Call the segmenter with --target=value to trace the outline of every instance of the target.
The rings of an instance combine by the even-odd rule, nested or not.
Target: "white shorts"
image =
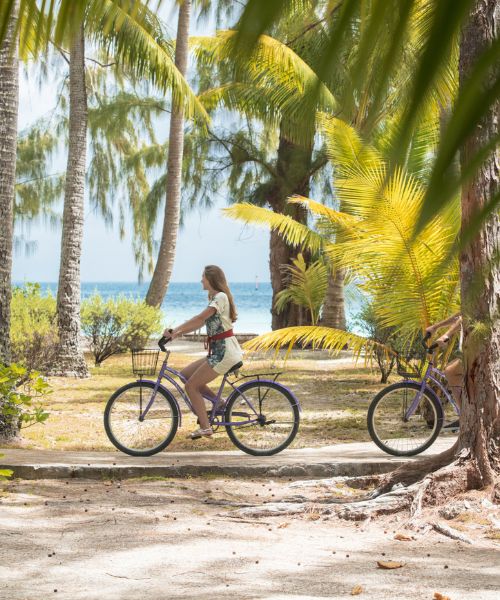
[[[235,336],[223,339],[212,342],[212,353],[207,357],[209,366],[210,365],[218,375],[224,375],[229,369],[242,360],[243,354]]]

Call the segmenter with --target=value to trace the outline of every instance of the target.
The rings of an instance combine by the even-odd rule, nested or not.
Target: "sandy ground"
[[[0,596],[2,600],[62,598],[67,599],[148,599],[197,598],[280,599],[351,598],[361,585],[360,598],[432,600],[436,591],[453,600],[492,600],[500,595],[500,541],[486,536],[487,528],[473,519],[467,525],[467,534],[475,540],[473,545],[456,542],[433,531],[423,536],[412,532],[412,541],[397,541],[394,534],[404,531],[405,515],[387,517],[366,524],[343,521],[332,515],[312,511],[299,516],[279,516],[254,519],[237,517],[240,507],[293,498],[298,492],[291,481],[208,479],[132,480],[121,482],[75,480],[41,481],[15,481],[5,484],[0,500]],[[377,568],[377,560],[398,560],[405,565],[393,571]],[[310,493],[301,487],[300,495]]]

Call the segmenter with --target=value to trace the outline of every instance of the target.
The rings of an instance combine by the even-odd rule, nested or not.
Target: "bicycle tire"
[[[172,416],[170,429],[163,440],[159,443],[151,448],[143,449],[137,449],[126,446],[123,440],[118,439],[118,435],[113,426],[112,412],[113,408],[124,393],[135,388],[140,388],[150,390],[154,389],[155,385],[153,382],[143,381],[137,381],[128,384],[116,390],[107,402],[104,413],[104,427],[107,435],[112,444],[119,450],[131,456],[150,456],[159,452],[168,446],[174,438],[177,431],[180,417],[178,407],[175,400],[168,391],[162,388],[158,388],[157,393],[165,402],[168,409]],[[131,423],[136,422],[132,418]]]
[[[411,397],[422,387],[419,383],[407,382],[400,382],[386,387],[378,393],[370,404],[367,416],[367,424],[369,433],[374,443],[386,453],[396,456],[413,456],[422,452],[431,446],[438,436],[443,425],[444,414],[440,401],[432,390],[428,387],[424,388],[423,396],[430,405],[434,413],[435,417],[433,422],[430,426],[427,420],[428,416],[421,418],[427,425],[421,425],[419,431],[426,432],[426,427],[429,431],[427,436],[416,446],[410,449],[405,450],[401,450],[394,446],[397,444],[390,445],[387,436],[382,435],[382,426],[377,423],[377,410],[390,394],[399,390],[407,390],[412,392]],[[407,426],[401,416],[409,405],[405,399],[406,406],[402,406],[402,410],[399,413],[397,425],[402,426]],[[408,427],[404,432],[406,434],[412,433],[409,424]],[[414,416],[418,419],[418,406]],[[395,426],[392,422],[386,428]],[[404,440],[409,438],[396,438],[394,439]],[[415,428],[414,420],[411,425]],[[387,416],[385,420],[389,422]]]
[[[239,401],[248,406],[247,402],[242,396],[245,392],[249,395],[252,389],[259,389],[259,394],[263,389],[267,389],[259,408],[259,413],[263,422],[247,425],[243,421],[241,425],[226,425],[226,431],[233,444],[239,449],[248,454],[256,456],[269,456],[279,453],[292,443],[298,431],[300,420],[299,408],[293,395],[283,386],[274,382],[251,381],[242,385],[230,395],[225,411],[224,420],[229,422],[239,415],[244,414],[250,417],[251,413],[242,413],[234,410],[235,404]],[[250,444],[250,439],[259,437],[255,435],[259,430],[263,433],[267,418],[262,406],[271,390],[279,397],[280,406],[275,402],[276,408],[271,409],[270,397],[264,407],[267,411],[274,410],[274,414],[278,415],[278,410],[290,412],[290,421],[275,421],[269,420],[269,425],[279,425],[273,429],[278,430],[280,426],[285,425],[289,426],[283,432],[284,437],[280,435],[280,442],[274,447],[255,447]],[[262,440],[263,434],[259,438]]]

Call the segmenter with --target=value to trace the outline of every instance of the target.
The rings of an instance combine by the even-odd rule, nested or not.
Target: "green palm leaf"
[[[244,349],[250,352],[266,352],[274,350],[276,354],[283,348],[287,348],[286,357],[288,357],[294,346],[310,346],[314,349],[323,349],[338,353],[347,346],[354,354],[358,358],[363,351],[368,357],[376,347],[390,354],[394,352],[391,349],[375,341],[353,333],[326,327],[312,326],[302,326],[285,328],[258,336],[247,342],[243,345]]]

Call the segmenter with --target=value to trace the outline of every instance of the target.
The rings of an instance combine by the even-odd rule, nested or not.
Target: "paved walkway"
[[[406,462],[418,459],[418,457],[404,458],[390,456],[382,452],[372,443],[351,443],[306,449],[290,449],[272,457],[253,457],[238,451],[163,452],[155,456],[145,458],[133,457],[117,452],[82,452],[16,449],[0,449],[0,467],[14,470],[14,476],[26,479],[87,478],[92,479],[122,479],[147,476],[182,477],[212,475],[247,477],[320,477],[365,475],[387,472]],[[425,454],[435,454],[450,446],[454,438],[450,436],[438,440]]]

